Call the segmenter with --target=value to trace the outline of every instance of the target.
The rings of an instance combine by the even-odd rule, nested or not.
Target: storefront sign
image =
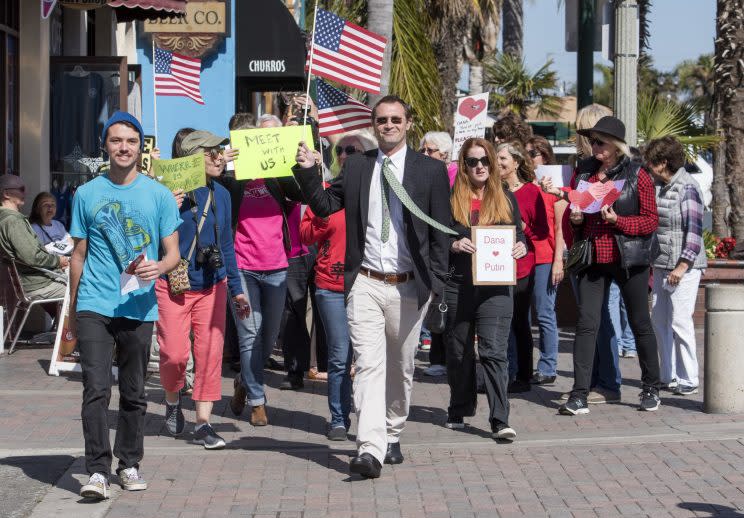
[[[151,153],[155,147],[155,136],[149,135],[144,135],[144,147],[143,151],[141,155],[141,171],[144,173],[149,175],[152,167],[152,157]]]
[[[60,0],[60,4],[64,7],[84,10],[100,8],[107,4],[107,0]]]
[[[168,18],[148,20],[144,22],[144,33],[178,33],[226,34],[226,7],[224,2],[206,1],[208,2],[190,2],[186,4],[186,12],[184,16]]]
[[[234,160],[237,180],[292,176],[292,168],[296,163],[295,156],[297,152],[298,143],[303,140],[312,148],[312,140],[309,127],[297,126],[289,126],[278,128],[268,128],[230,131],[231,147],[239,150],[239,156]]]
[[[514,226],[473,226],[471,238],[476,250],[472,258],[473,285],[516,285],[516,262],[512,255],[512,249],[515,243],[516,233]]]
[[[171,191],[180,189],[186,192],[191,191],[206,185],[205,161],[203,153],[198,153],[190,156],[168,160],[152,160],[152,172],[154,177]]]

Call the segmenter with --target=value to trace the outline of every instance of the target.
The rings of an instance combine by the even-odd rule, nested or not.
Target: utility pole
[[[614,89],[615,111],[617,117],[626,125],[626,142],[631,146],[637,146],[637,111],[638,65],[638,7],[637,0],[615,0],[615,28]]]
[[[579,0],[578,17],[578,37],[577,60],[577,106],[579,109],[593,103],[593,81],[594,69],[593,56],[595,44],[595,0]]]

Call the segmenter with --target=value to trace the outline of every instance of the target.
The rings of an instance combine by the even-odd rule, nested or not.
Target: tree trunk
[[[728,189],[730,208],[729,223],[732,235],[739,241],[744,240],[744,85],[744,20],[740,14],[744,9],[744,0],[718,0],[717,7],[715,58],[716,96],[720,112],[720,122],[725,142],[725,182]]]
[[[523,10],[523,0],[504,0],[503,5],[503,53],[511,55],[519,59],[523,59],[523,31],[524,27]]]
[[[728,215],[730,206],[728,189],[726,185],[725,149],[726,145],[724,139],[716,147],[714,151],[712,195],[712,230],[717,236],[724,237],[729,237],[730,232],[728,221]],[[720,103],[716,103],[715,114],[715,134],[723,139],[724,135],[722,127],[720,114],[721,112]]]
[[[367,28],[371,31],[387,38],[388,42],[384,53],[381,84],[381,91],[379,95],[370,94],[369,99],[369,105],[372,106],[382,97],[389,93],[390,70],[390,63],[392,47],[394,6],[394,0],[368,0],[367,5]]]
[[[474,60],[470,62],[470,70],[469,77],[470,89],[469,94],[479,94],[483,92],[483,67],[480,61]]]

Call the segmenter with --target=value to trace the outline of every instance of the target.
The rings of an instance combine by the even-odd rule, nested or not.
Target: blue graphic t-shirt
[[[169,190],[157,182],[143,175],[138,175],[134,181],[127,185],[114,185],[105,174],[78,188],[73,201],[72,222],[70,232],[72,237],[87,240],[87,254],[78,290],[77,311],[91,311],[109,317],[121,317],[142,321],[157,321],[157,306],[153,282],[143,288],[121,295],[120,275],[139,254],[144,253],[148,260],[158,260],[161,239],[172,234],[182,222],[173,196]]]

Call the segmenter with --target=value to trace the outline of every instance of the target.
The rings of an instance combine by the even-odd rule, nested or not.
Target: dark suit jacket
[[[295,176],[308,204],[316,215],[324,217],[345,208],[346,220],[345,291],[347,296],[359,272],[364,255],[371,179],[378,153],[377,149],[365,153],[352,155],[348,158],[339,176],[324,190],[316,168],[304,169],[295,166]],[[431,227],[411,214],[404,206],[403,213],[406,241],[413,261],[419,308],[427,301],[431,291],[441,293],[447,270],[449,240],[445,234]],[[404,168],[403,186],[417,206],[434,219],[445,225],[450,224],[449,182],[445,165],[441,162],[430,158],[408,148]]]

